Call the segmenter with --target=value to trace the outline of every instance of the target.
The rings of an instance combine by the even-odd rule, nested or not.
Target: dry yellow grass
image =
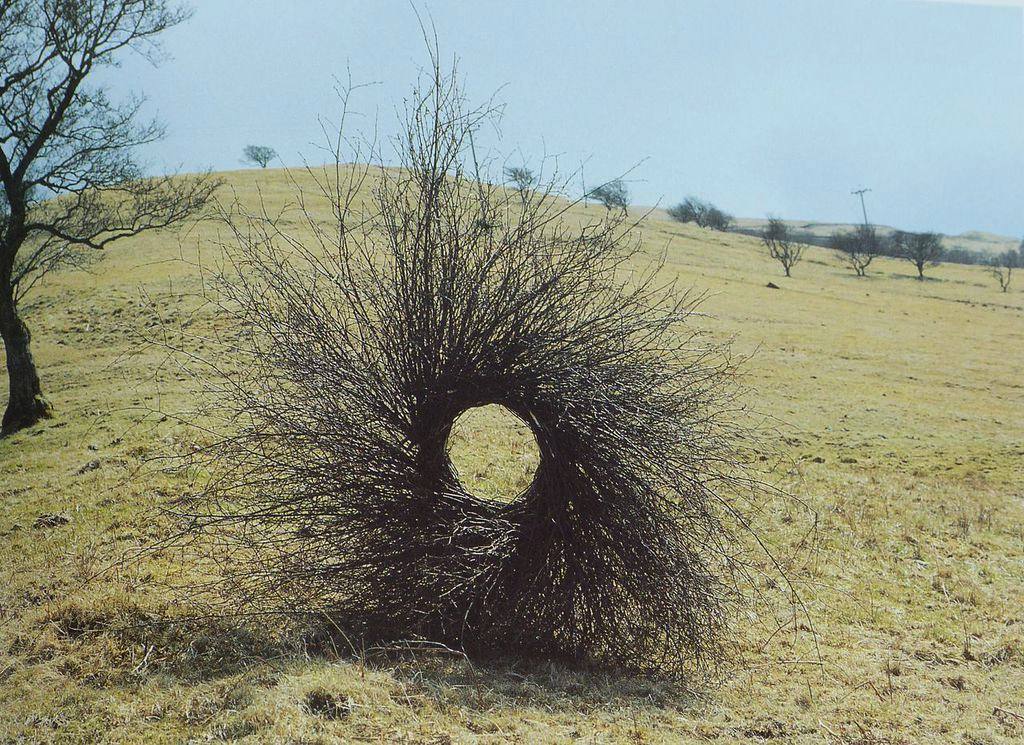
[[[737,625],[738,660],[719,686],[694,693],[669,683],[510,662],[483,666],[438,653],[391,656],[297,649],[265,625],[241,629],[223,621],[161,622],[190,612],[186,597],[166,589],[201,574],[201,569],[155,553],[124,561],[174,528],[152,514],[152,507],[184,486],[143,463],[180,445],[181,429],[144,411],[188,408],[187,388],[155,347],[139,351],[138,335],[176,334],[200,282],[172,234],[152,235],[114,248],[93,273],[55,275],[36,297],[29,313],[42,379],[59,417],[0,443],[0,741],[139,742],[232,739],[260,742],[589,742],[1010,743],[1024,735],[1024,291],[1002,294],[981,268],[944,265],[921,283],[908,263],[879,259],[866,279],[857,279],[826,250],[811,248],[788,281],[753,240],[650,219],[641,227],[647,248],[668,251],[667,272],[706,292],[704,327],[750,357],[743,370],[752,405],[779,429],[778,450],[793,464],[770,477],[809,506],[814,515],[781,496],[764,505],[761,523],[771,544],[797,559],[789,566],[814,625],[796,615],[772,635],[761,622]],[[485,419],[467,423],[464,458],[467,477],[507,494],[529,476],[529,460],[494,458],[493,447],[522,449],[516,435]],[[279,171],[226,174],[240,200],[253,204],[258,183],[270,205],[287,202],[292,189]],[[203,223],[182,239],[190,257],[197,241],[210,259],[216,227]],[[208,318],[189,328],[198,347]],[[46,526],[43,515],[65,515],[68,524]]]

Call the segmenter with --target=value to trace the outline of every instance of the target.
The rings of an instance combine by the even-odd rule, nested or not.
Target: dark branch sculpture
[[[659,265],[646,259],[620,213],[581,227],[551,187],[522,195],[485,182],[474,169],[470,134],[487,112],[465,110],[460,89],[435,69],[433,79],[410,100],[399,170],[340,166],[311,172],[323,194],[298,196],[315,239],[298,238],[270,214],[235,215],[217,302],[239,335],[229,340],[238,364],[215,363],[204,379],[229,435],[194,455],[204,476],[201,494],[179,504],[196,529],[216,536],[232,598],[287,611],[327,613],[335,626],[365,640],[427,638],[476,654],[515,653],[663,671],[706,669],[719,659],[721,635],[736,595],[734,527],[738,527],[738,439],[728,416],[733,388],[727,356],[691,326],[695,298],[659,281]],[[464,489],[446,451],[452,424],[466,410],[488,404],[502,405],[530,426],[539,447],[540,463],[530,487],[509,502],[482,499]],[[331,204],[335,219],[324,224],[320,204]]]

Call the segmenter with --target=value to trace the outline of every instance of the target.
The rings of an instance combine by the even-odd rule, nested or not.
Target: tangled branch
[[[267,210],[229,215],[228,263],[218,275],[218,310],[232,321],[231,363],[212,362],[201,376],[219,420],[211,429],[227,434],[192,455],[202,493],[177,505],[198,533],[212,536],[234,599],[296,611],[324,609],[338,627],[371,640],[422,638],[475,654],[511,652],[658,670],[709,668],[718,660],[741,566],[733,534],[743,526],[735,494],[750,485],[741,474],[743,432],[730,423],[734,388],[728,355],[692,327],[697,297],[659,279],[660,264],[646,259],[623,213],[580,224],[552,185],[523,194],[486,183],[476,166],[471,134],[489,112],[466,109],[462,92],[435,64],[432,78],[410,98],[398,169],[335,166],[311,171],[320,193],[297,195],[313,240],[298,236]],[[509,503],[477,497],[463,486],[447,452],[452,424],[463,412],[487,404],[500,404],[529,425],[541,457],[531,485]],[[322,204],[330,205],[334,219],[323,221]]]

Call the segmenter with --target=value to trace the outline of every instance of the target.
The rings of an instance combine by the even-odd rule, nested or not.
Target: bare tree
[[[513,166],[504,168],[504,175],[506,182],[511,184],[521,194],[526,193],[536,188],[539,183],[539,178],[532,170],[524,166]]]
[[[801,259],[805,245],[795,242],[790,235],[789,228],[783,220],[773,217],[769,217],[768,225],[763,229],[761,237],[763,242],[768,249],[771,257],[781,263],[787,277],[791,277],[791,270]]]
[[[245,162],[249,162],[257,165],[262,168],[266,168],[270,161],[277,157],[276,151],[272,147],[261,145],[247,145],[244,149],[243,153]]]
[[[145,178],[132,154],[133,147],[157,140],[164,132],[157,122],[136,123],[142,100],[137,97],[119,105],[112,102],[102,88],[84,85],[92,72],[115,64],[118,53],[131,48],[155,62],[159,51],[154,37],[188,18],[188,10],[164,0],[6,0],[0,3],[0,176],[3,210],[0,220],[0,331],[6,351],[10,394],[0,434],[15,432],[50,414],[31,352],[29,331],[18,313],[18,302],[40,278],[57,267],[80,260],[82,251],[103,249],[113,241],[151,229],[167,227],[197,212],[206,203],[216,183],[205,176],[186,178]]]
[[[873,260],[882,253],[882,244],[875,228],[869,225],[861,225],[851,232],[835,232],[830,239],[830,246],[841,253],[845,261],[855,272],[857,276],[865,276],[867,268]]]
[[[991,260],[991,270],[993,274],[997,279],[1002,292],[1007,292],[1011,283],[1014,269],[1024,266],[1024,250],[1008,250]],[[1024,249],[1024,243],[1021,248]]]
[[[600,186],[589,192],[588,196],[596,200],[605,206],[609,211],[613,209],[620,209],[624,214],[628,214],[629,196],[628,188],[624,182],[620,179],[615,179]]]
[[[729,230],[733,222],[733,217],[710,203],[693,196],[687,198],[682,202],[666,210],[671,218],[682,223],[696,223],[699,227],[722,231]]]
[[[924,280],[924,270],[926,266],[937,266],[944,253],[941,235],[929,232],[921,233],[914,233],[896,230],[891,239],[892,254],[905,259],[912,263],[917,268],[919,280]]]

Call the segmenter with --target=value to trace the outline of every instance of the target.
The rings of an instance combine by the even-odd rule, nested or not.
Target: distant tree
[[[695,223],[699,226],[704,227],[705,216],[706,212],[710,205],[695,197],[687,197],[684,201],[668,208],[667,212],[670,217],[675,220],[682,223]]]
[[[666,210],[670,217],[677,221],[685,223],[696,223],[699,227],[723,231],[727,230],[732,226],[733,220],[732,216],[710,203],[693,196],[687,198],[682,202]]]
[[[539,181],[538,176],[530,169],[524,166],[514,166],[504,168],[504,173],[505,181],[511,184],[519,193],[524,193],[536,187]]]
[[[994,276],[996,277],[1002,292],[1007,292],[1012,280],[1013,269],[1024,267],[1024,243],[1020,250],[1009,250],[992,259],[991,264],[991,270]]]
[[[830,247],[841,253],[845,262],[854,270],[857,276],[865,276],[867,268],[876,256],[883,254],[883,246],[875,228],[869,225],[860,225],[855,230],[848,232],[834,232],[830,239]]]
[[[924,270],[926,266],[937,266],[944,254],[941,235],[934,233],[916,233],[901,231],[896,231],[891,238],[891,252],[893,256],[904,258],[913,264],[917,268],[919,281],[924,279]]]
[[[277,157],[276,151],[272,148],[268,146],[258,145],[247,145],[243,152],[245,161],[258,165],[262,168],[266,168],[270,161]]]
[[[614,208],[621,209],[623,213],[628,214],[629,194],[628,189],[624,182],[620,179],[619,178],[602,185],[589,192],[589,196],[602,204],[609,210]]]
[[[10,434],[50,415],[31,350],[31,335],[17,308],[25,293],[46,273],[80,259],[84,252],[103,249],[115,240],[171,225],[201,210],[218,183],[206,176],[144,178],[132,150],[161,138],[164,129],[157,123],[136,123],[143,102],[136,98],[117,105],[102,88],[85,84],[93,72],[116,65],[118,53],[131,49],[156,60],[155,36],[187,19],[189,12],[169,0],[0,0],[0,287],[0,332],[6,352],[9,394],[0,434]]]
[[[961,245],[954,245],[944,250],[943,259],[946,263],[955,263],[969,265],[987,265],[990,261],[990,256],[981,251],[966,248]]]
[[[704,227],[714,230],[721,231],[727,231],[732,227],[733,221],[733,217],[729,214],[716,207],[712,206],[707,215]]]
[[[791,270],[801,259],[804,248],[803,244],[797,243],[790,234],[789,228],[783,220],[773,217],[769,217],[768,225],[764,228],[761,235],[762,241],[768,249],[771,257],[781,263],[787,277],[791,277]]]

